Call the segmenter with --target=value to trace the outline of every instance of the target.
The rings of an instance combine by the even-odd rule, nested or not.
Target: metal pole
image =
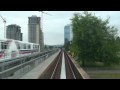
[[[4,37],[6,40],[6,21],[0,14],[1,19],[2,18],[4,25]]]
[[[4,21],[4,37],[6,40],[6,23]]]
[[[42,19],[41,24],[41,28],[43,31],[43,12],[41,12],[41,21]]]

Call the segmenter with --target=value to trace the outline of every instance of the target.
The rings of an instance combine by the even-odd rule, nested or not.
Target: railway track
[[[65,56],[65,60],[66,72],[66,78],[69,79],[76,79],[75,73],[73,69],[71,64],[70,59],[65,51],[64,56]]]
[[[68,55],[66,51],[62,50],[61,50],[57,57],[55,59],[47,68],[40,76],[39,79],[83,79],[83,78],[81,74],[77,68],[74,64],[71,59]]]

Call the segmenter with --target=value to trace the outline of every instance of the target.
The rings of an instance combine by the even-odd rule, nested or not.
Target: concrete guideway
[[[59,51],[51,56],[46,60],[39,65],[35,68],[26,74],[22,77],[19,79],[38,79],[41,74],[48,66],[55,58],[58,54],[59,54],[60,50]]]
[[[90,79],[87,73],[79,66],[75,60],[71,60],[73,59],[68,55],[66,51],[62,50],[59,52],[59,53],[50,65],[48,65],[48,66],[43,72],[42,74],[41,72],[39,79]]]

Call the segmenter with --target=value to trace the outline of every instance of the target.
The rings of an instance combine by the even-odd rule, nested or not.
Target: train
[[[4,39],[0,40],[0,61],[3,60],[15,58],[20,57],[27,55],[29,55],[40,52],[40,45],[39,44],[26,42],[16,40],[10,39]]]

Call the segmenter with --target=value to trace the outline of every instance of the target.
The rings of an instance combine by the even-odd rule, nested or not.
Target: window
[[[36,45],[36,49],[39,49],[39,45]]]
[[[20,44],[17,44],[17,48],[20,49]]]
[[[31,49],[31,45],[28,45],[28,49]]]
[[[20,43],[16,42],[17,48],[18,49],[20,49]]]
[[[35,50],[37,47],[37,45],[35,45]]]
[[[24,44],[24,49],[26,49],[26,44]]]
[[[35,49],[35,45],[33,45],[33,49]]]
[[[23,44],[20,44],[21,47],[19,48],[23,49]]]
[[[37,49],[39,49],[39,45],[37,45]]]
[[[1,49],[7,49],[8,43],[6,42],[1,42]]]

